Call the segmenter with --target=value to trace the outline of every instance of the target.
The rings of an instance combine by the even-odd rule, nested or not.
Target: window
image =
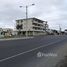
[[[23,25],[18,25],[17,24],[16,29],[23,29]]]
[[[23,22],[23,20],[20,21]]]
[[[19,20],[17,20],[17,23],[19,23]]]

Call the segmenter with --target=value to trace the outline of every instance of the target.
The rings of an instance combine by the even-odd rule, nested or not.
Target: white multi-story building
[[[45,34],[45,28],[44,30],[45,26],[44,28],[46,21],[41,20],[36,18],[29,18],[27,19],[22,19],[16,20],[16,27],[18,34],[24,35],[28,34],[26,35],[41,35]]]

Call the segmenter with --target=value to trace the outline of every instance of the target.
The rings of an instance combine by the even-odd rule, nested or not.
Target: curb
[[[12,38],[4,39],[0,39],[0,41],[2,41],[13,40],[25,39],[35,38],[33,37],[23,37],[21,38]]]

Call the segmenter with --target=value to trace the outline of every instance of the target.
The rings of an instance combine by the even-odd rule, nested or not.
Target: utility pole
[[[61,36],[61,28],[59,24],[59,33]]]

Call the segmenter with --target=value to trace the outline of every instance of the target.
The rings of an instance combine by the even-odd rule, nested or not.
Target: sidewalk
[[[28,39],[33,38],[35,37],[16,37],[18,38],[14,37],[16,38],[4,38],[0,39],[0,41],[12,40],[24,39]]]

